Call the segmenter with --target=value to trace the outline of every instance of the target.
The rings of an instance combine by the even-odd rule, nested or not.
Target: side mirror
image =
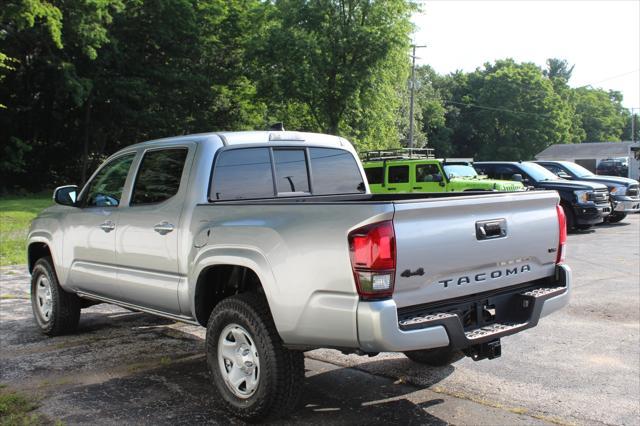
[[[561,171],[557,173],[557,176],[564,179],[571,179],[571,176],[568,174],[562,171]]]
[[[69,206],[73,206],[76,204],[78,192],[78,187],[75,185],[67,185],[58,187],[54,190],[53,199],[55,203],[62,205]]]
[[[511,178],[512,181],[521,182],[523,182],[523,178],[521,174],[513,174]]]
[[[439,173],[435,173],[437,174],[433,174],[433,181],[436,182],[442,182],[443,178]]]

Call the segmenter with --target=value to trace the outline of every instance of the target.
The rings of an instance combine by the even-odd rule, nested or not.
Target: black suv
[[[600,183],[607,186],[610,194],[610,200],[612,211],[607,220],[612,223],[618,222],[625,218],[627,213],[640,211],[640,205],[639,184],[636,180],[624,177],[596,175],[587,169],[575,163],[567,161],[535,161],[561,178],[572,180],[577,180]]]
[[[606,186],[598,183],[582,181],[572,181],[560,178],[545,168],[532,162],[477,162],[473,164],[477,172],[488,176],[493,179],[515,180],[521,181],[527,186],[537,189],[556,190],[559,194],[561,199],[560,203],[564,210],[567,220],[567,229],[587,229],[594,225],[602,222],[609,214],[611,210],[608,191]]]

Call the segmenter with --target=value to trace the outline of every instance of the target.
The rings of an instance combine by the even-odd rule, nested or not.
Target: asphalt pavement
[[[568,308],[542,320],[536,328],[502,339],[502,358],[475,362],[466,358],[449,367],[427,368],[414,363],[400,354],[381,354],[373,358],[342,354],[332,350],[317,350],[306,353],[306,379],[300,409],[290,418],[278,424],[476,424],[499,425],[528,424],[639,424],[640,412],[640,215],[632,215],[620,224],[598,226],[592,231],[569,234],[567,261],[574,271],[573,294]],[[0,382],[9,390],[19,390],[37,402],[37,413],[53,422],[59,420],[66,424],[231,424],[240,422],[222,412],[212,393],[203,353],[203,329],[103,304],[84,310],[77,335],[49,338],[38,333],[30,312],[28,275],[24,266],[1,268],[0,295]]]

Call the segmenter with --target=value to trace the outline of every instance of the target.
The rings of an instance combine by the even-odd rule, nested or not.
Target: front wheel
[[[214,308],[207,326],[206,342],[207,362],[213,384],[225,409],[231,414],[248,421],[275,419],[286,416],[294,410],[299,399],[304,379],[304,358],[302,352],[289,350],[284,347],[275,327],[270,311],[264,296],[249,293],[231,297],[222,301]]]
[[[422,350],[408,351],[403,353],[414,362],[431,366],[444,366],[449,365],[463,358],[464,354],[460,351],[451,349],[447,347],[448,348],[441,348]]]
[[[607,221],[610,223],[617,223],[623,220],[628,215],[625,213],[615,212],[613,213],[612,213],[608,216]]]
[[[80,299],[75,294],[67,292],[60,287],[53,265],[52,257],[43,257],[36,262],[31,275],[31,300],[34,317],[38,326],[43,333],[52,336],[66,334],[75,331],[79,322],[81,307]]]

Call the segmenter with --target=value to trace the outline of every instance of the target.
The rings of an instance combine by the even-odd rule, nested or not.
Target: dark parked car
[[[587,229],[594,225],[602,222],[611,213],[611,207],[609,203],[609,194],[606,186],[595,182],[568,180],[559,177],[540,165],[530,162],[476,162],[473,167],[480,173],[493,179],[514,180],[521,181],[527,186],[537,189],[556,190],[562,199],[560,203],[564,210],[567,220],[567,229]]]
[[[628,177],[628,165],[624,161],[617,159],[606,159],[599,162],[596,168],[596,174],[599,175],[611,176]]]
[[[536,163],[546,168],[561,178],[572,180],[578,180],[601,183],[607,186],[610,193],[610,201],[612,209],[612,213],[608,216],[607,220],[613,223],[618,222],[625,218],[628,213],[640,211],[640,200],[639,185],[638,181],[626,177],[597,175],[585,168],[575,163],[567,161],[537,161]]]

